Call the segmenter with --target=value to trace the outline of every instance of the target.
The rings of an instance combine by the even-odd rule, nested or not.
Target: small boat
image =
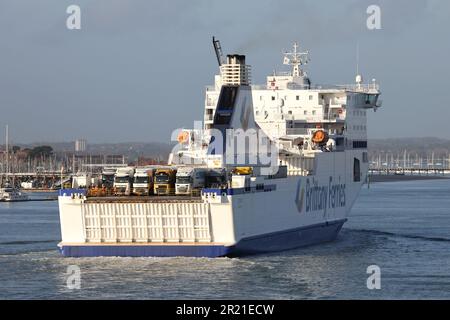
[[[8,183],[6,183],[4,187],[0,188],[0,201],[7,202],[27,201],[28,200],[28,196],[20,191],[20,190],[12,186]]]

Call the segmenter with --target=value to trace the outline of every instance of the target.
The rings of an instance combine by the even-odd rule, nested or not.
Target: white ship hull
[[[59,244],[62,254],[66,256],[204,256],[208,257],[231,256],[285,250],[334,240],[345,222],[361,187],[363,179],[358,182],[353,182],[353,170],[345,166],[356,152],[346,152],[337,154],[325,153],[318,160],[316,169],[320,174],[305,176],[293,176],[282,179],[266,179],[263,188],[237,189],[205,189],[201,198],[191,199],[180,197],[169,198],[157,197],[143,198],[139,201],[126,201],[122,199],[94,201],[81,195],[82,190],[63,191],[59,198],[61,224],[63,241]],[[361,173],[361,177],[365,179],[366,167]],[[340,168],[341,172],[333,172],[334,168]]]

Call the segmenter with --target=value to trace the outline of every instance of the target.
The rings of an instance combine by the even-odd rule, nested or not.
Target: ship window
[[[313,115],[316,115],[316,111],[314,109],[312,112]]]
[[[299,96],[297,94],[296,99],[297,100],[299,100]]]
[[[271,99],[273,102],[275,100],[275,96],[272,96]]]
[[[353,148],[356,149],[367,149],[367,141],[353,141]]]
[[[356,158],[354,158],[353,174],[354,178],[354,182],[360,182],[361,178],[360,160]]]
[[[290,109],[288,112],[289,115],[292,115],[292,111]]]
[[[305,115],[307,115],[307,111],[305,109],[304,114]]]
[[[309,100],[313,100],[313,96],[311,94],[309,97]]]

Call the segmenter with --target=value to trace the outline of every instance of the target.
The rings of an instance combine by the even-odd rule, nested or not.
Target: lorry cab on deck
[[[205,182],[205,187],[214,189],[219,188],[217,189],[227,188],[228,186],[228,182],[227,173],[225,168],[217,168],[215,169],[211,169],[207,172]]]
[[[175,185],[177,169],[168,167],[169,168],[161,168],[156,170],[154,178],[154,195],[175,195]]]
[[[145,195],[149,195],[153,194],[154,180],[154,174],[156,169],[149,167],[144,167],[142,168],[137,168],[134,175],[133,190],[133,194],[140,196]]]
[[[123,168],[118,168],[115,175],[114,182],[114,190],[115,195],[130,195],[132,192],[132,188],[135,170],[133,167],[125,167]]]
[[[176,176],[176,195],[191,195],[200,194],[200,190],[205,187],[205,180],[207,169],[199,167],[179,167]]]

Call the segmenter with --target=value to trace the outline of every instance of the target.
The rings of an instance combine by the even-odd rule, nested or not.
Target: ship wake
[[[345,230],[356,232],[366,233],[368,234],[385,236],[398,237],[411,239],[415,239],[428,241],[443,242],[450,242],[450,238],[438,237],[433,237],[418,235],[411,234],[407,234],[391,232],[375,230],[365,229],[347,229]]]

